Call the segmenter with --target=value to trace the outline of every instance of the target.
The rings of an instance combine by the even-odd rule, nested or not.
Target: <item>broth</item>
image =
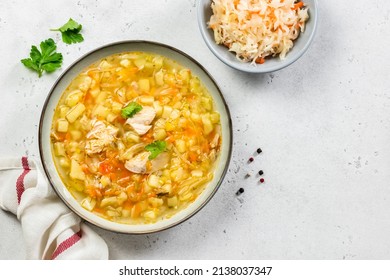
[[[64,92],[56,108],[52,124],[51,141],[55,164],[64,184],[81,205],[85,209],[114,222],[133,224],[153,223],[161,219],[167,219],[186,207],[197,198],[212,179],[216,162],[219,156],[222,138],[219,114],[215,109],[212,98],[201,82],[191,71],[172,60],[157,54],[140,52],[131,52],[112,55],[90,66],[75,78]]]

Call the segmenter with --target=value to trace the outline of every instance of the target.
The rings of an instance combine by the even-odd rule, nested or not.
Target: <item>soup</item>
[[[199,79],[188,69],[168,58],[152,53],[130,52],[112,55],[90,66],[73,80],[62,95],[54,114],[51,135],[52,150],[56,167],[64,184],[82,207],[104,218],[118,223],[135,224],[153,223],[159,220],[169,218],[186,207],[197,198],[212,179],[215,166],[219,157],[222,139],[219,113],[215,110],[212,98]]]

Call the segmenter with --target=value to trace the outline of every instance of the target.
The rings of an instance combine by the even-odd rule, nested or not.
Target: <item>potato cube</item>
[[[104,70],[107,69],[111,68],[113,66],[105,60],[103,60],[99,65],[100,68]]]
[[[153,63],[155,68],[158,69],[162,67],[163,65],[164,58],[160,56],[157,56],[153,58]]]
[[[100,207],[103,208],[107,206],[116,206],[118,205],[118,201],[117,197],[106,197],[102,199],[100,203]]]
[[[220,120],[220,116],[218,112],[215,112],[211,114],[210,117],[211,122],[214,124],[218,123]]]
[[[160,86],[164,85],[164,74],[162,70],[161,70],[157,72],[154,76],[156,84],[156,85]]]
[[[146,211],[144,214],[144,218],[148,220],[154,220],[156,219],[156,215],[154,211]]]
[[[63,133],[68,131],[69,123],[64,119],[58,119],[57,122],[57,131],[59,132],[63,132]]]
[[[153,102],[153,106],[156,112],[156,116],[161,116],[163,109],[163,108],[158,101],[154,101],[156,102]]]
[[[201,116],[199,114],[195,113],[191,113],[191,114],[190,118],[194,121],[197,122],[201,121]]]
[[[121,112],[122,107],[123,107],[121,103],[117,102],[113,101],[115,102],[112,102],[112,109],[113,113],[117,114]]]
[[[80,165],[76,160],[72,159],[71,161],[70,176],[72,179],[85,180],[85,174],[82,169]]]
[[[92,211],[94,208],[96,204],[96,200],[90,197],[85,197],[87,198],[84,198],[81,202],[82,207],[88,210],[88,211]]]
[[[149,186],[153,187],[155,188],[160,186],[159,179],[159,177],[153,174],[151,175],[150,176],[148,182]]]
[[[66,156],[64,144],[65,143],[57,142],[55,143],[54,144],[54,152],[56,156]]]
[[[167,205],[170,207],[176,207],[178,203],[178,201],[177,196],[173,196],[173,197],[167,199]]]
[[[107,91],[101,91],[97,96],[95,102],[97,104],[105,103],[103,102],[106,100],[108,93]]]
[[[93,111],[92,115],[95,116],[102,118],[106,118],[108,116],[109,112],[108,108],[104,106],[99,104],[99,105],[96,106]]]
[[[165,130],[163,129],[156,129],[153,134],[153,137],[157,140],[164,140],[167,136],[167,134]]]
[[[179,118],[180,116],[180,111],[176,109],[173,109],[172,114],[171,112],[170,118],[174,120],[175,119]]]
[[[132,131],[129,131],[124,134],[124,139],[125,137],[126,142],[131,143],[136,143],[140,142],[140,136],[136,133]]]
[[[120,65],[127,68],[127,66],[128,68],[131,64],[130,60],[126,59],[122,59],[120,62]]]
[[[190,78],[190,70],[188,69],[181,69],[179,73],[181,77],[184,82],[188,83]]]
[[[177,109],[181,109],[181,108],[183,104],[183,103],[179,101],[177,102],[173,105],[173,108]]]
[[[121,192],[119,196],[117,197],[118,201],[118,204],[121,205],[126,201],[128,197],[126,193],[125,192]]]
[[[59,163],[61,167],[68,168],[70,165],[69,161],[66,157],[62,157],[59,159]]]
[[[177,149],[180,153],[184,153],[186,150],[186,144],[184,140],[179,139],[175,141],[175,144]]]
[[[67,113],[66,118],[70,123],[73,123],[75,121],[82,115],[86,108],[85,107],[82,103],[79,103],[75,106]]]
[[[71,131],[70,132],[71,136],[73,140],[77,141],[81,139],[82,135],[81,131],[77,130],[73,130]]]
[[[213,130],[213,126],[211,121],[209,117],[205,115],[203,115],[202,118],[202,120],[204,132],[206,135],[210,134]]]
[[[106,118],[108,122],[113,123],[117,117],[118,116],[112,113],[109,113]]]
[[[138,58],[140,59],[135,59],[134,62],[135,66],[139,69],[143,69],[146,63],[146,60],[143,58]]]
[[[89,88],[90,87],[92,82],[92,78],[88,76],[86,76],[86,78],[85,76],[79,85],[79,89],[84,92],[86,92]]]
[[[71,92],[70,92],[66,98],[65,103],[70,107],[72,107],[76,105],[81,99],[83,95],[83,92],[80,90],[75,90]]]
[[[155,208],[159,207],[159,206],[163,205],[163,199],[159,198],[152,197],[148,198],[148,201],[151,206]]]
[[[165,130],[169,132],[174,130],[175,128],[175,126],[170,122],[166,122],[165,126]]]
[[[64,105],[61,105],[59,108],[59,114],[60,118],[65,118],[66,115],[69,110],[69,107]]]
[[[163,107],[163,111],[162,116],[164,118],[169,118],[173,110],[172,107],[166,105],[166,106]]]
[[[105,187],[106,187],[110,185],[111,184],[111,180],[110,177],[103,175],[102,177],[101,175],[100,182],[104,188]]]
[[[108,216],[113,217],[119,217],[121,213],[115,210],[107,210],[107,212],[106,212]]]
[[[96,88],[98,87],[91,89],[89,90],[89,94],[94,98],[96,98],[100,93],[100,88]]]
[[[140,79],[138,83],[139,85],[139,89],[144,92],[148,92],[150,90],[150,86],[149,81],[148,79]]]
[[[126,218],[130,217],[131,213],[131,210],[125,209],[123,209],[122,212],[122,217]]]
[[[140,96],[139,101],[144,104],[152,105],[154,101],[154,97],[153,96],[149,96],[145,95],[144,96]]]
[[[196,170],[191,171],[191,175],[194,177],[203,177],[203,171],[198,169]]]
[[[170,193],[172,190],[172,185],[170,184],[166,184],[161,187],[161,191],[164,193]]]
[[[206,97],[202,97],[201,100],[201,101],[203,108],[207,110],[208,111],[209,111],[213,108],[212,107],[211,99]]]

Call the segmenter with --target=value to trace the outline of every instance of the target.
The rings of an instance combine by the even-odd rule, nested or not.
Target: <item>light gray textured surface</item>
[[[59,36],[50,32],[49,28],[60,26],[70,17],[83,23],[84,43],[68,46],[59,43],[59,49],[64,55],[63,70],[76,58],[101,45],[125,39],[141,39],[157,41],[177,47],[192,56],[208,69],[220,85],[231,110],[234,128],[234,150],[230,169],[219,191],[208,205],[194,217],[178,227],[154,235],[132,236],[116,234],[97,229],[98,233],[107,241],[112,259],[369,259],[390,259],[390,253],[390,77],[390,51],[390,2],[379,0],[369,5],[361,0],[331,1],[319,1],[320,11],[317,35],[310,49],[299,61],[284,70],[266,75],[250,75],[238,72],[222,64],[208,49],[202,40],[196,21],[196,0],[70,1],[15,1],[0,1],[0,32],[1,36],[0,109],[0,156],[38,156],[37,127],[42,105],[51,86],[61,71],[38,78],[19,63],[20,59],[28,56],[30,46],[50,37],[60,40]],[[0,259],[24,259],[25,254],[21,229],[16,219],[10,214],[0,211]],[[256,175],[244,180],[245,175],[249,170],[253,174],[260,169],[264,170],[266,183],[258,184]],[[264,152],[249,166],[246,159],[260,146]],[[239,187],[245,187],[245,193],[237,199],[235,193]]]

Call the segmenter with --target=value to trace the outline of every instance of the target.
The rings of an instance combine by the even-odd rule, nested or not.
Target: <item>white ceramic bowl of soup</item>
[[[73,63],[58,79],[50,91],[43,108],[39,128],[39,142],[40,154],[45,173],[54,189],[63,202],[75,213],[88,222],[104,229],[122,233],[139,234],[157,232],[177,225],[191,217],[207,204],[220,186],[227,171],[231,155],[232,145],[232,125],[229,111],[218,85],[206,70],[195,60],[186,54],[172,47],[158,43],[145,41],[125,41],[107,45],[90,52]],[[221,138],[218,156],[212,174],[212,178],[204,185],[202,190],[194,201],[190,202],[187,206],[168,218],[162,218],[152,222],[130,224],[111,220],[98,215],[81,206],[81,204],[69,190],[58,167],[51,137],[53,126],[53,120],[56,116],[56,111],[62,96],[74,79],[89,66],[107,57],[121,53],[130,53],[133,52],[141,52],[154,54],[176,62],[183,67],[190,70],[192,75],[198,78],[213,100],[213,109],[219,113],[219,122],[221,134]]]

